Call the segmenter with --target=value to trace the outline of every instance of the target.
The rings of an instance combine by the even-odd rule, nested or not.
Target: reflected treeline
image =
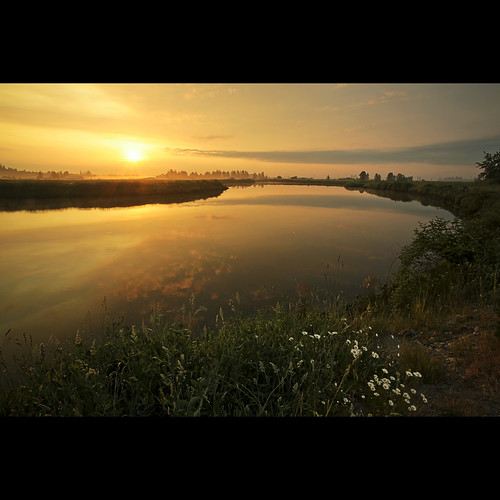
[[[162,204],[188,202],[218,196],[228,188],[216,180],[178,181],[126,180],[105,180],[101,179],[88,181],[47,181],[25,180],[0,180],[0,211],[15,211],[24,210],[31,211],[70,208],[102,208],[125,207],[157,203]]]

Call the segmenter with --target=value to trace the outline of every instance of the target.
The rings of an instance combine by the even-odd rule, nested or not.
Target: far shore
[[[70,208],[106,208],[132,206],[156,203],[162,204],[179,203],[218,196],[228,188],[217,180],[183,180],[127,179],[60,180],[9,180],[0,180],[0,210],[6,211],[55,209]]]

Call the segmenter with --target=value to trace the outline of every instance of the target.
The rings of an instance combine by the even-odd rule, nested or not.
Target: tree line
[[[392,171],[387,174],[386,180],[391,182],[398,181],[402,182],[404,181],[413,182],[413,176],[406,176],[400,173],[399,172],[396,176]],[[370,179],[369,173],[363,170],[359,175],[359,180],[366,181]],[[383,179],[379,173],[375,173],[374,178],[375,181],[380,181]]]
[[[171,169],[167,172],[156,176],[156,178],[163,179],[232,179],[243,179],[264,180],[268,179],[264,172],[256,173],[250,173],[245,170],[241,170],[223,171],[218,169],[211,172],[207,171],[203,173],[194,172],[188,173],[185,171],[179,171]]]
[[[483,152],[484,157],[482,161],[476,163],[476,167],[481,170],[476,179],[478,181],[500,181],[500,150],[492,154],[487,152]],[[387,176],[386,180],[391,182],[398,181],[413,181],[413,176],[405,176],[399,172],[396,176],[391,171]],[[366,181],[370,178],[369,174],[363,170],[359,175],[359,180]],[[376,173],[374,177],[374,181],[381,181],[382,179],[380,174]]]

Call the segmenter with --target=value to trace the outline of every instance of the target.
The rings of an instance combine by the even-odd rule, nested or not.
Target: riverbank
[[[345,302],[338,297],[318,298],[314,291],[290,301],[243,316],[233,304],[220,311],[215,327],[195,336],[189,327],[197,309],[193,306],[181,322],[175,322],[157,309],[139,326],[126,325],[107,316],[103,320],[102,336],[94,338],[79,334],[65,345],[54,339],[50,344],[34,346],[17,339],[25,347],[16,374],[3,369],[0,416],[393,416],[491,416],[500,414],[499,372],[500,342],[498,283],[500,264],[500,237],[495,195],[478,209],[470,211],[470,216],[454,221],[435,221],[415,229],[415,239],[401,251],[401,269],[383,289],[352,302]],[[472,207],[474,194],[461,205]],[[477,187],[486,191],[492,187],[485,184]],[[345,187],[368,189],[366,185]]]
[[[299,178],[297,179],[272,179],[262,182],[266,184],[301,185],[336,186],[342,186],[348,189],[355,189],[401,201],[417,200],[426,205],[431,205],[448,210],[460,217],[471,217],[483,210],[492,210],[499,207],[500,199],[500,182],[496,181],[469,182],[459,181],[385,181],[346,179],[313,179]]]
[[[0,211],[57,209],[74,207],[81,208],[105,208],[141,205],[152,203],[178,203],[211,197],[218,196],[228,188],[217,180],[198,180],[178,181],[142,179],[138,180],[122,179],[111,180],[106,179],[72,181],[58,180],[0,180]]]

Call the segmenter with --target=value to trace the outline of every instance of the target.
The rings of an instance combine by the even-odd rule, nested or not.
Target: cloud
[[[204,136],[194,136],[191,138],[198,140],[205,140],[209,141],[223,139],[230,139],[234,137],[230,135],[206,135]]]
[[[372,99],[366,102],[359,103],[353,106],[361,106],[374,104],[378,104],[392,102],[402,100],[407,100],[408,96],[406,92],[402,91],[386,91],[383,95],[375,99]]]
[[[339,164],[364,164],[399,163],[423,163],[437,165],[462,165],[473,166],[483,158],[483,152],[494,152],[500,149],[500,135],[490,137],[437,143],[426,145],[384,150],[380,149],[359,149],[349,150],[335,149],[329,150],[271,151],[247,151],[184,149],[174,149],[168,151],[181,155],[193,155],[211,157],[248,159],[267,162],[290,163]]]

